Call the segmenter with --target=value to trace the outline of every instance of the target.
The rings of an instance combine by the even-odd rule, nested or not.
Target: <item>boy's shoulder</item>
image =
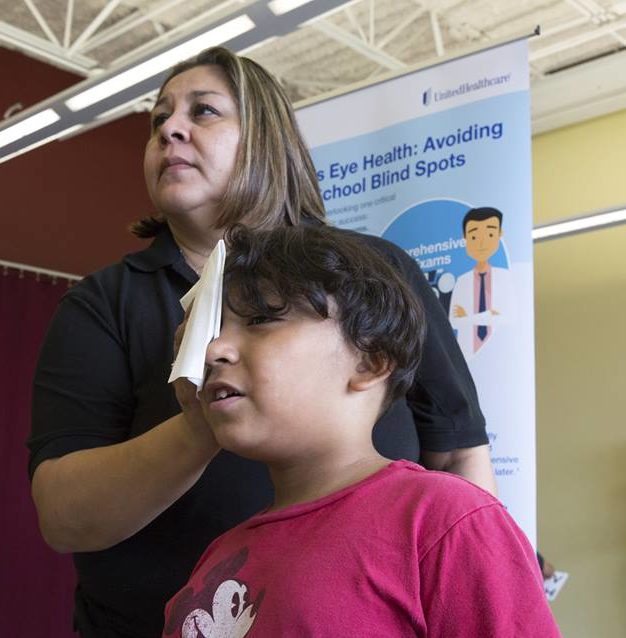
[[[447,472],[429,470],[418,464],[407,460],[393,461],[389,466],[390,472],[390,478],[404,490],[408,490],[420,496],[420,501],[424,506],[445,496],[447,501],[459,503],[461,507],[500,504],[498,500],[490,493],[461,476]]]
[[[247,545],[252,529],[256,538],[265,533],[274,538],[279,531],[287,529],[291,538],[301,528],[308,529],[313,519],[327,530],[329,538],[344,533],[366,545],[371,539],[392,538],[403,547],[408,534],[416,544],[419,555],[423,554],[462,521],[482,510],[493,525],[500,525],[503,516],[507,516],[501,503],[489,493],[459,476],[426,469],[410,461],[397,460],[360,482],[314,501],[291,506],[275,512],[261,512],[240,524],[219,538],[210,546],[205,555],[218,548]]]
[[[435,538],[449,530],[466,517],[485,509],[504,510],[501,502],[488,492],[460,476],[445,472],[428,470],[417,464],[405,460],[393,462],[386,486],[381,483],[381,488],[386,494],[387,502],[400,509],[411,513],[415,528],[425,542],[429,538]]]

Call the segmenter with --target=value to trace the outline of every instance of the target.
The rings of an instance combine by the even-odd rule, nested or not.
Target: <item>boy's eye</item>
[[[256,316],[250,317],[248,321],[248,325],[253,326],[260,325],[273,322],[278,321],[278,319],[274,317],[263,315]]]

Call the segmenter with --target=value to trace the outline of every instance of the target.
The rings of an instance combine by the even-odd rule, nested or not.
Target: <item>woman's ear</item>
[[[349,381],[349,388],[354,391],[365,391],[377,385],[385,382],[395,368],[395,364],[390,361],[387,356],[382,353],[369,353],[361,352],[360,357],[355,370]]]

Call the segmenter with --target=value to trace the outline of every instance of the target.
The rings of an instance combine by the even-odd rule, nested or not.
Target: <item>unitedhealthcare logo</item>
[[[433,91],[432,86],[422,92],[422,103],[424,107],[429,107],[433,101],[438,102],[446,100],[476,91],[484,90],[495,85],[500,85],[509,83],[512,78],[512,73],[507,73],[502,75],[487,77],[483,77],[470,82],[463,82],[451,89],[437,90]]]

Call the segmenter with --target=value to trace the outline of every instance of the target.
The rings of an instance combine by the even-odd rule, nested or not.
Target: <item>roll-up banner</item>
[[[335,225],[385,237],[399,245],[418,262],[445,310],[476,383],[487,426],[500,498],[534,544],[536,540],[533,291],[529,83],[527,39],[523,39],[393,78],[298,109],[297,117],[312,152],[328,216]]]

